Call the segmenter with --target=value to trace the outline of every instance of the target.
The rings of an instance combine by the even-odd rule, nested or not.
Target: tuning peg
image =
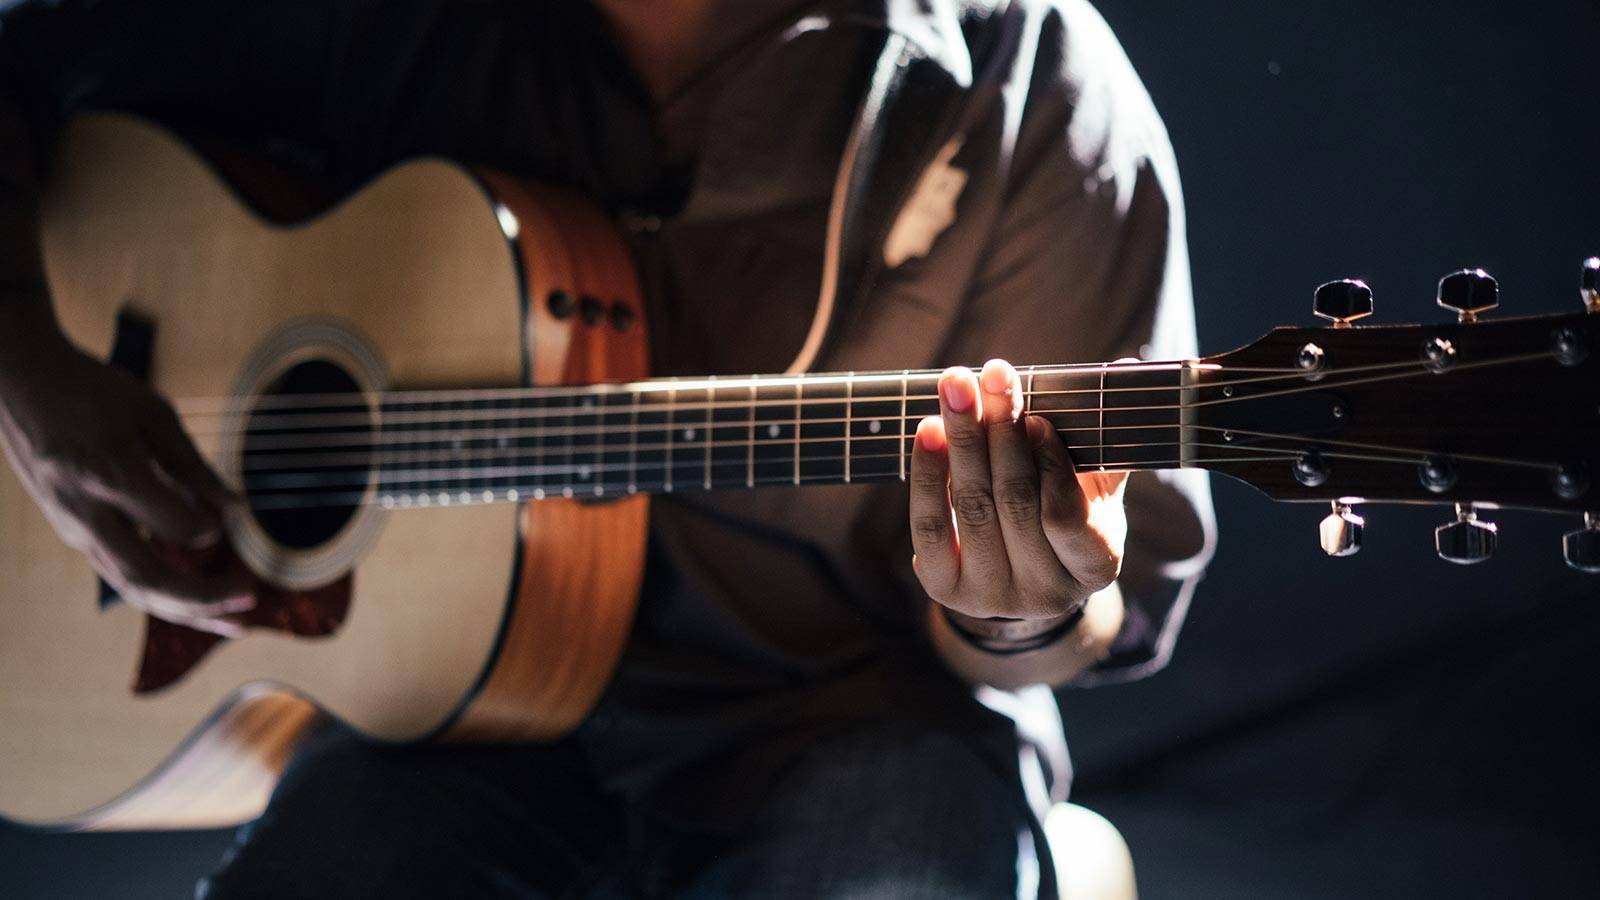
[[[1564,556],[1568,566],[1578,571],[1590,574],[1600,574],[1600,513],[1590,512],[1585,515],[1583,528],[1568,533],[1564,536],[1563,545]]]
[[[1365,282],[1357,279],[1344,279],[1320,285],[1315,292],[1313,310],[1315,315],[1331,321],[1335,327],[1348,327],[1352,322],[1371,315],[1373,311],[1373,292]]]
[[[1447,275],[1439,282],[1437,303],[1441,307],[1455,311],[1462,323],[1474,322],[1480,314],[1498,307],[1498,285],[1496,280],[1482,269],[1465,269]]]
[[[1600,313],[1600,257],[1591,257],[1584,262],[1582,269],[1582,275],[1580,289],[1583,301],[1589,313]]]
[[[1319,528],[1320,543],[1324,552],[1330,557],[1346,557],[1354,555],[1360,551],[1362,542],[1364,519],[1352,511],[1349,505],[1336,501],[1332,505],[1332,512],[1321,521]]]
[[[1479,520],[1471,503],[1457,503],[1456,508],[1456,520],[1439,527],[1435,531],[1437,553],[1443,559],[1450,562],[1465,565],[1482,562],[1492,557],[1497,545],[1497,526],[1493,523]]]

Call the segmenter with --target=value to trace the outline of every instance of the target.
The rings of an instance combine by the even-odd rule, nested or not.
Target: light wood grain
[[[593,517],[626,525],[591,526],[587,508],[530,515],[508,504],[389,513],[355,572],[350,618],[330,637],[304,641],[261,630],[217,648],[190,675],[168,689],[137,697],[130,692],[142,631],[140,614],[126,606],[97,610],[94,575],[82,558],[62,545],[7,469],[0,481],[0,762],[0,813],[15,820],[56,826],[191,826],[237,821],[258,809],[313,703],[380,741],[417,741],[448,726],[496,659],[487,697],[468,711],[454,737],[507,733],[525,712],[543,735],[571,725],[609,676],[633,598],[598,616],[585,597],[536,594],[520,603],[501,647],[501,627],[513,588],[606,586],[619,595],[628,578],[577,574],[604,559],[593,547],[568,553],[562,577],[518,578],[513,566],[523,534],[532,537],[528,558],[554,570],[559,536],[642,536],[643,504],[600,510]],[[80,119],[65,133],[44,215],[46,265],[63,327],[88,352],[108,353],[114,312],[129,304],[157,322],[152,384],[167,397],[211,397],[228,391],[249,352],[286,323],[317,318],[357,333],[385,358],[393,387],[510,386],[522,383],[524,338],[518,268],[484,183],[450,162],[426,160],[403,165],[320,218],[294,227],[270,227],[242,206],[193,153],[165,133],[122,116]],[[528,638],[545,604],[590,631],[555,630],[590,662],[566,658],[528,694],[529,675],[541,665],[519,654],[551,645]],[[562,372],[601,372],[607,355],[597,350],[558,355]],[[196,432],[201,451],[216,461],[219,443]]]

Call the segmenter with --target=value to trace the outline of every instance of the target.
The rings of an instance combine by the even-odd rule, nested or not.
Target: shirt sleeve
[[[957,336],[957,358],[979,359],[1008,354],[1013,358],[1095,362],[1132,357],[1155,360],[1193,358],[1197,349],[1181,190],[1170,141],[1145,89],[1109,28],[1086,3],[1062,0],[1039,17],[1031,61],[1025,52],[1012,76],[1012,95],[1026,98],[1005,114],[1017,117],[1001,210]],[[1207,474],[1192,469],[1133,474],[1127,489],[1129,533],[1121,586],[1128,612],[1108,660],[1078,678],[1079,685],[1136,678],[1161,668],[1168,661],[1191,596],[1213,549],[1215,528]]]

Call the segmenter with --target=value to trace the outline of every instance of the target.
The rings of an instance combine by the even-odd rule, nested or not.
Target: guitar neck
[[[410,392],[385,395],[376,440],[377,502],[401,507],[744,488],[768,485],[845,484],[907,479],[917,422],[940,411],[936,390],[939,369],[893,372],[652,380],[627,384],[478,392]],[[1180,399],[1188,363],[1139,363],[1025,367],[1019,370],[1027,410],[1050,421],[1083,470],[1173,469],[1187,462]]]

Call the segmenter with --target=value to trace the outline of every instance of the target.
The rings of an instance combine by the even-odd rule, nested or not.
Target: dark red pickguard
[[[350,605],[352,576],[348,573],[329,584],[310,590],[293,590],[274,585],[252,575],[256,607],[238,618],[246,627],[279,630],[298,637],[322,637],[334,633],[344,622]],[[180,680],[225,638],[218,635],[171,623],[152,616],[146,616],[146,632],[141,664],[133,686],[134,694],[157,691]],[[228,565],[242,565],[230,558]]]

